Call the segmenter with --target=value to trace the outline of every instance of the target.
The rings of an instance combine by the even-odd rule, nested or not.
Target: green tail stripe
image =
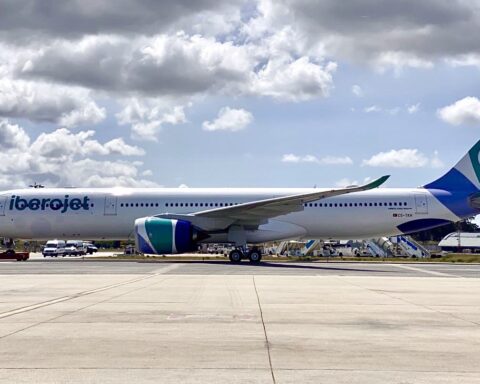
[[[171,253],[173,246],[172,242],[173,236],[173,221],[166,219],[153,218],[145,220],[145,226],[148,237],[156,252],[159,253]]]
[[[480,181],[480,166],[479,159],[480,145],[480,141],[478,141],[472,148],[469,152],[469,156],[477,178],[477,181]]]

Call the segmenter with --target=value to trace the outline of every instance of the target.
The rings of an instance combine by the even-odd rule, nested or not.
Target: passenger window
[[[332,207],[333,206],[332,203],[329,203],[329,207]]]
[[[393,206],[397,206],[397,202],[392,203],[395,205]]]
[[[377,206],[377,203],[375,201],[374,206]]]

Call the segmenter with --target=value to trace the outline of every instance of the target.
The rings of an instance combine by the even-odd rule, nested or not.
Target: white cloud
[[[156,183],[138,177],[143,162],[127,162],[121,159],[113,161],[103,157],[111,155],[131,156],[136,155],[141,155],[145,152],[140,148],[128,145],[119,137],[103,144],[92,138],[96,132],[92,130],[75,133],[63,128],[49,133],[41,133],[36,139],[32,140],[21,126],[11,124],[6,120],[0,120],[0,175],[0,187],[4,189],[16,187],[23,187],[36,182],[51,186],[152,186]],[[98,155],[104,159],[95,159]]]
[[[290,26],[297,46],[302,46],[304,51],[321,49],[324,56],[337,58],[342,61],[368,63],[381,72],[391,68],[398,74],[404,68],[432,68],[438,61],[455,60],[478,65],[478,61],[471,58],[479,56],[480,47],[477,37],[477,32],[480,19],[478,12],[478,2],[458,0],[447,1],[427,0],[420,2],[413,0],[406,0],[393,6],[388,1],[375,0],[346,3],[336,0],[308,1],[288,0],[260,0],[257,16],[249,22],[247,30],[250,36],[266,36],[269,31],[276,30]]]
[[[0,80],[0,116],[16,118],[25,118],[37,122],[46,122],[57,123],[69,127],[85,124],[96,124],[104,119],[106,113],[104,108],[99,108],[96,104],[89,96],[87,91],[79,89],[53,85],[51,84],[34,82],[19,80],[15,80],[5,77]]]
[[[299,156],[291,153],[289,154],[284,154],[281,161],[288,163],[315,163],[321,165],[350,165],[354,163],[351,158],[347,156],[341,157],[331,156],[327,156],[320,158],[313,155],[309,155]]]
[[[37,155],[52,159],[57,159],[61,161],[77,156],[106,155],[118,154],[126,156],[140,156],[145,154],[144,149],[126,144],[122,138],[116,138],[104,144],[90,138],[96,133],[92,130],[86,131],[81,131],[77,133],[73,133],[66,129],[62,128],[49,133],[41,133],[32,144],[30,149],[34,155]]]
[[[436,168],[444,166],[438,156],[438,152],[436,151],[431,159],[417,149],[400,149],[398,150],[391,150],[387,152],[381,152],[371,157],[370,159],[366,159],[362,161],[362,166],[381,167],[406,168],[416,168],[430,166]]]
[[[30,142],[30,138],[23,129],[19,126],[15,124],[10,124],[8,120],[1,119],[0,122],[0,149],[3,153],[4,151],[19,150],[26,150]]]
[[[420,57],[414,54],[409,53],[405,52],[391,51],[386,51],[381,53],[380,53],[378,57],[374,60],[375,64],[380,71],[384,71],[389,68],[393,68],[396,74],[400,74],[404,67],[407,67],[421,69],[429,69],[433,67],[433,62],[429,60]]]
[[[363,97],[364,96],[364,92],[362,88],[358,85],[356,84],[352,86],[352,92],[355,96],[359,97]]]
[[[466,66],[472,66],[480,68],[480,53],[471,53],[467,54],[461,55],[454,57],[444,59],[447,63],[453,67]]]
[[[375,105],[371,105],[371,106],[364,108],[364,112],[369,113],[376,112],[380,112],[381,110],[381,108],[379,106]]]
[[[248,81],[248,77],[255,65],[254,57],[247,45],[235,45],[230,41],[220,42],[214,37],[206,37],[180,32],[172,35],[164,34],[148,37],[126,38],[119,36],[94,35],[85,37],[78,41],[54,40],[37,53],[33,53],[24,60],[31,63],[27,66],[19,63],[18,75],[30,79],[40,78],[65,84],[72,84],[105,91],[124,96],[142,95],[146,97],[157,97],[165,95],[180,96],[190,95],[223,89],[237,84],[237,89]]]
[[[420,109],[420,103],[415,103],[417,104],[408,105],[407,107],[407,111],[409,114],[413,114],[417,113]]]
[[[99,108],[94,101],[90,101],[78,109],[73,110],[68,113],[63,115],[59,120],[59,124],[68,128],[77,126],[85,124],[96,124],[104,120],[106,116],[106,112],[105,108]]]
[[[129,145],[124,142],[123,138],[116,138],[104,144],[104,148],[108,151],[109,154],[115,154],[127,156],[141,156],[145,155],[145,151],[141,148],[134,146]]]
[[[298,156],[293,154],[284,154],[282,158],[282,162],[297,163],[301,161],[301,157]]]
[[[244,109],[237,109],[231,108],[227,106],[220,109],[217,118],[212,122],[208,121],[204,121],[202,125],[203,129],[207,131],[229,131],[234,132],[239,131],[245,129],[248,125],[252,123],[253,119],[253,115],[248,111]]]
[[[462,125],[460,124],[473,125],[480,124],[480,100],[475,97],[466,97],[450,105],[437,110],[438,116],[444,121],[450,124],[455,125]]]
[[[172,105],[172,101],[158,98],[148,99],[150,98],[132,98],[122,102],[123,106],[122,111],[116,114],[117,121],[121,125],[131,125],[132,137],[139,140],[156,141],[159,133],[165,124],[176,125],[188,122],[184,112],[185,106],[176,105]]]
[[[269,96],[278,100],[296,102],[308,100],[317,97],[325,97],[329,95],[330,90],[333,86],[333,74],[338,66],[334,63],[330,62],[324,66],[312,62],[309,58],[304,56],[296,60],[288,59],[270,59],[266,65],[257,73],[253,77],[254,79],[250,86],[251,93],[263,96]]]
[[[264,38],[238,43],[213,36],[203,36],[182,32],[132,38],[108,35],[90,35],[76,41],[58,40],[48,43],[39,50],[26,53],[16,64],[16,74],[26,79],[41,79],[64,84],[75,85],[107,92],[125,97],[139,95],[147,97],[158,97],[165,95],[188,97],[209,93],[226,95],[239,94],[265,96],[284,101],[295,102],[328,96],[333,84],[333,74],[336,69],[336,62],[324,63],[321,55],[315,52],[306,51],[291,41],[293,37],[282,30],[274,31]]]
[[[383,113],[394,116],[401,112],[401,108],[399,107],[384,108],[375,104],[364,108],[363,111],[366,113]]]

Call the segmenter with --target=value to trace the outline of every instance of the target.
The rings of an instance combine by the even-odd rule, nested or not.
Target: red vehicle
[[[29,252],[16,252],[12,250],[8,250],[6,251],[0,252],[0,260],[3,259],[14,259],[18,261],[25,261],[29,259]]]

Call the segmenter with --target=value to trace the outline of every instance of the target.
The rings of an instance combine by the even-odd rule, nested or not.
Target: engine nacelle
[[[208,235],[194,227],[189,221],[151,217],[146,217],[135,220],[135,235],[136,247],[139,252],[147,254],[173,254],[189,252],[196,250],[197,242],[208,237]]]

